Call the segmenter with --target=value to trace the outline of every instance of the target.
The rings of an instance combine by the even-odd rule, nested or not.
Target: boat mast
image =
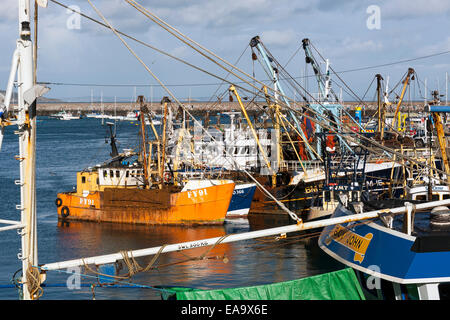
[[[160,188],[162,188],[163,179],[164,175],[165,166],[166,136],[168,135],[166,134],[167,124],[168,104],[169,102],[170,104],[170,99],[167,97],[163,97],[162,101],[160,102],[163,104],[164,112],[163,124],[162,139],[161,161],[160,172]]]
[[[15,228],[20,229],[21,243],[21,251],[18,256],[22,263],[22,298],[28,300],[40,298],[39,285],[42,279],[36,267],[38,265],[37,244],[35,176],[36,128],[36,99],[44,94],[49,89],[36,84],[35,72],[37,52],[37,46],[33,47],[30,24],[30,0],[18,0],[19,37],[16,43],[16,49],[13,56],[11,70],[8,82],[4,105],[0,107],[0,111],[2,126],[16,124],[19,129],[15,132],[19,138],[19,155],[15,157],[19,162],[20,170],[20,180],[15,183],[20,186],[21,204],[15,207],[20,211],[21,218],[20,222],[4,220],[0,221],[11,226],[0,228],[0,232]],[[16,121],[8,119],[10,115],[10,104],[13,84],[17,75],[18,93]],[[46,7],[46,1],[39,0],[36,4]],[[37,13],[35,9],[35,21],[37,21]]]
[[[263,89],[268,106],[271,111],[272,118],[274,121],[273,126],[275,131],[276,137],[276,161],[277,165],[276,166],[278,170],[281,170],[282,158],[282,138],[280,126],[280,108],[276,99],[275,104],[271,103],[267,88],[265,85]],[[273,186],[276,186],[276,175],[272,175],[272,182]],[[275,100],[278,95],[276,93],[276,87],[275,89]],[[286,132],[288,136],[289,136],[289,132]],[[294,150],[296,152],[295,147]]]
[[[266,154],[266,152],[262,146],[255,130],[245,108],[239,95],[236,89],[232,84],[229,89],[229,91],[235,95],[243,113],[247,121],[248,125],[250,128],[254,138],[265,161],[268,169],[272,176],[272,182],[273,186],[276,186],[276,173],[273,169],[268,158]]]
[[[21,211],[21,221],[24,226],[22,230],[22,250],[21,254],[22,264],[23,299],[33,299],[34,297],[30,294],[31,288],[30,284],[27,279],[27,275],[31,266],[37,266],[38,261],[37,256],[36,213],[35,170],[35,150],[36,118],[36,100],[32,101],[30,105],[24,98],[25,92],[33,88],[34,77],[33,48],[31,37],[30,22],[30,3],[26,0],[19,0],[19,38],[17,42],[17,48],[19,53],[18,74],[18,127],[19,143],[20,157],[19,155],[20,171],[21,201],[20,209]]]
[[[144,184],[144,188],[147,188],[148,182],[149,184],[149,179],[147,163],[146,141],[145,123],[144,104],[144,97],[140,95],[137,99],[137,101],[140,105],[140,117],[139,115],[141,128],[142,148],[142,158],[143,164]]]
[[[383,140],[384,128],[384,107],[382,111],[382,108],[381,94],[382,94],[381,82],[383,79],[381,75],[380,74],[376,74],[377,84],[377,96],[378,116],[378,132],[380,136],[380,139]]]

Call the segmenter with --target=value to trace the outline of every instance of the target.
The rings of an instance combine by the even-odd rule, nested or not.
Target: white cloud
[[[261,39],[265,44],[270,45],[281,47],[284,47],[289,45],[295,40],[297,36],[295,32],[292,30],[285,30],[281,31],[277,30],[268,30],[270,31],[265,31],[261,33]]]
[[[172,1],[152,0],[141,2],[142,5],[170,23],[179,26],[183,25],[186,26],[209,27],[220,28],[225,27],[230,28],[236,25],[241,25],[245,23],[283,21],[288,17],[293,17],[298,16],[301,12],[309,9],[316,0],[298,1],[293,2],[288,0],[254,0],[236,1],[208,0],[186,1],[180,0]]]
[[[380,50],[384,47],[383,46],[381,42],[377,42],[373,40],[363,40],[357,39],[345,38],[342,43],[342,47],[344,47],[345,48],[347,52],[360,52],[371,51]]]
[[[413,18],[422,17],[430,17],[430,16],[446,14],[450,13],[450,1],[446,0],[396,0],[392,1],[386,1],[380,5],[381,9],[381,18],[394,19]]]
[[[192,50],[186,46],[180,46],[171,50],[170,53],[171,54],[176,57],[184,59],[189,57],[192,53]]]
[[[309,38],[323,56],[330,59],[334,69],[342,70],[385,63],[443,51],[450,50],[450,39],[448,35],[450,6],[450,0],[349,0],[343,1],[327,0],[138,0],[138,2],[182,32],[229,61],[234,62],[244,50],[253,36],[259,35],[277,60],[286,61],[301,44],[301,38]],[[111,32],[82,17],[80,30],[68,30],[66,26],[67,14],[65,9],[49,1],[49,8],[39,10],[40,20],[39,44],[40,48],[39,78],[46,81],[89,82],[141,82],[149,76],[140,70],[140,66],[119,41]],[[156,25],[123,0],[98,0],[93,3],[118,29],[144,41],[202,67],[210,63]],[[5,82],[8,76],[11,57],[17,36],[17,0],[4,0],[0,12],[0,41],[3,45],[0,54],[0,60],[5,68],[0,68],[0,84]],[[158,62],[151,67],[161,72],[169,83],[196,82],[198,72],[187,72],[171,59],[161,59],[159,55],[126,39],[148,63]],[[380,5],[382,24],[381,30],[374,31],[366,29],[366,7],[373,4]],[[79,5],[84,13],[101,20],[86,1],[70,0],[63,3]],[[366,83],[367,73],[347,73],[345,78],[358,84]],[[299,50],[300,59],[293,59],[289,67],[296,72],[304,67],[303,53]],[[247,54],[242,56],[238,66],[245,70],[252,70],[251,57]],[[430,64],[446,63],[447,55],[430,59]],[[405,64],[400,64],[398,73],[399,77],[405,70]],[[437,69],[424,68],[424,73],[436,72]],[[397,71],[397,66],[389,67],[389,72]],[[52,93],[56,95],[61,88],[55,88]],[[215,72],[206,66],[207,71]],[[71,88],[75,91],[85,89]]]

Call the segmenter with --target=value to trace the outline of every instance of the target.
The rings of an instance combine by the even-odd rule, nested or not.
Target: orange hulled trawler
[[[145,120],[143,115],[141,120],[142,151],[135,161],[130,161],[136,154],[130,151],[119,154],[116,145],[112,129],[112,124],[109,123],[111,136],[111,159],[105,163],[82,171],[77,173],[77,184],[76,191],[59,193],[55,202],[57,207],[58,218],[66,220],[73,220],[154,225],[159,224],[188,225],[223,224],[226,216],[235,185],[232,181],[225,181],[220,184],[182,191],[182,186],[176,185],[170,181],[170,166],[167,172],[164,159],[165,151],[157,153],[157,161],[151,158],[151,149],[147,157],[145,137]],[[155,144],[165,150],[166,120],[166,113],[161,141],[152,125],[156,139]],[[140,96],[141,110],[146,109]],[[167,110],[167,101],[164,106]]]

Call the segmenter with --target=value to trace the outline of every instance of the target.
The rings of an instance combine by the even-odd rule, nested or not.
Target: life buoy
[[[70,211],[68,207],[67,206],[63,206],[65,207],[62,207],[61,211],[61,215],[63,218],[67,218],[70,214]]]
[[[332,153],[336,151],[334,137],[333,135],[327,135],[326,138],[326,149],[327,151]]]
[[[60,198],[56,198],[55,203],[57,207],[60,207],[62,204],[62,200]]]
[[[172,178],[172,174],[171,173],[167,171],[167,173],[166,171],[163,175],[163,178],[164,182],[168,183],[170,182]]]

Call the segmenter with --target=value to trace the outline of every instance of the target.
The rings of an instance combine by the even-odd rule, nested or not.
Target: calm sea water
[[[173,243],[216,237],[227,234],[244,232],[286,224],[288,220],[278,221],[272,218],[258,218],[211,227],[178,227],[160,226],[156,227],[90,223],[72,223],[65,225],[58,222],[55,201],[57,193],[72,190],[76,183],[76,171],[98,164],[109,158],[110,149],[104,138],[108,136],[107,126],[101,126],[101,119],[87,119],[63,121],[39,116],[37,141],[38,257],[41,264],[112,253],[124,250],[148,248]],[[208,256],[228,257],[227,264],[222,259],[182,262],[187,258],[201,255],[207,248],[202,248],[176,253],[163,254],[158,261],[159,269],[135,275],[129,282],[151,287],[165,285],[212,289],[250,286],[292,280],[340,269],[342,266],[330,258],[317,247],[316,241],[300,241],[298,235],[294,235],[283,241],[251,240],[217,246]],[[0,219],[20,220],[19,211],[14,208],[20,203],[19,187],[13,182],[19,178],[19,164],[13,157],[19,154],[17,137],[13,132],[17,127],[10,127],[5,130],[3,146],[0,152]],[[15,272],[22,267],[17,257],[20,250],[20,238],[16,230],[0,232],[0,299],[19,299],[16,288],[7,288]],[[89,284],[98,282],[92,274],[81,278],[81,289],[69,289],[66,285],[70,275],[66,270],[48,272],[46,283],[52,287],[45,287],[42,299],[93,299],[93,294]],[[105,288],[95,287],[95,299],[161,299],[160,291],[147,288]],[[119,142],[119,149],[133,147],[137,145],[138,125],[131,122],[117,122],[117,138]],[[145,266],[150,258],[137,259],[141,266]]]

